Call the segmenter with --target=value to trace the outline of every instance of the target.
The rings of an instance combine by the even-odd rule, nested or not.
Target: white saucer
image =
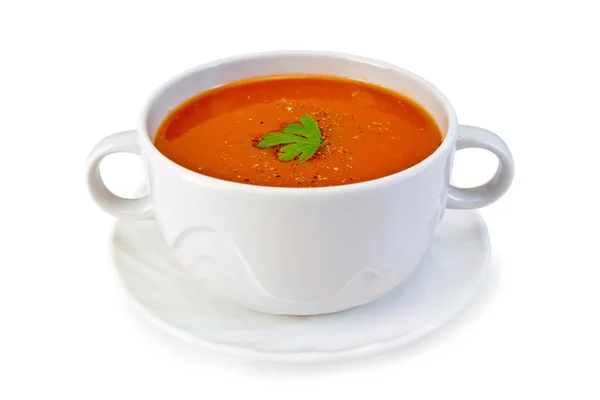
[[[448,322],[469,304],[483,285],[490,267],[490,245],[486,225],[478,212],[448,210],[439,226],[431,247],[423,262],[406,282],[379,300],[357,308],[333,314],[314,316],[277,316],[258,313],[221,299],[204,289],[201,281],[196,281],[180,267],[163,240],[155,222],[118,222],[115,228],[112,248],[114,264],[123,290],[137,311],[157,325],[177,336],[222,353],[240,357],[290,363],[305,363],[343,360],[371,355],[395,349],[425,336]]]

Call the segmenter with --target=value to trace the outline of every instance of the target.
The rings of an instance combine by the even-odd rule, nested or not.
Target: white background
[[[564,399],[598,399],[600,395],[600,289],[598,216],[600,80],[600,15],[593,7],[595,1],[355,1],[268,1],[162,2],[104,1],[92,2],[45,1],[2,1],[0,8],[0,170],[1,203],[0,352],[0,399],[44,399],[54,393],[64,399],[242,398],[254,393],[266,399],[345,398],[444,398],[451,395],[467,399],[496,398],[541,398],[552,394]],[[156,86],[183,69],[214,59],[246,52],[281,49],[308,49],[350,52],[395,63],[429,79],[451,99],[462,123],[483,126],[500,134],[512,149],[518,169],[512,190],[499,202],[482,210],[491,233],[495,272],[489,290],[479,303],[454,323],[424,341],[390,354],[348,363],[312,366],[285,366],[254,363],[220,356],[171,338],[134,315],[119,292],[108,262],[108,240],[114,220],[94,206],[84,186],[84,161],[96,141],[111,133],[134,127],[143,101]],[[475,150],[459,153],[453,179],[464,186],[484,181],[495,169],[493,157]],[[126,195],[143,176],[137,158],[114,157],[106,162],[105,175],[116,192]]]

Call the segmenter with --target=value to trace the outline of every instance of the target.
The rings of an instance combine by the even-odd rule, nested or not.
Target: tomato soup
[[[442,141],[441,131],[431,116],[421,107],[410,99],[381,87],[353,80],[324,76],[272,76],[236,82],[215,88],[190,99],[170,112],[158,129],[154,139],[157,149],[174,162],[190,170],[219,179],[254,185],[285,187],[314,187],[350,184],[387,176],[411,167],[428,157],[439,147]],[[265,135],[271,133],[281,133],[289,123],[301,128],[300,120],[306,121],[307,116],[315,122],[322,137],[322,141],[308,160],[301,161],[299,156],[286,161],[280,160],[285,144],[261,148]]]

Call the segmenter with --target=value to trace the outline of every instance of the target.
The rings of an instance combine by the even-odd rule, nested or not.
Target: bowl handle
[[[451,185],[449,189],[447,207],[454,209],[474,209],[484,207],[491,204],[504,195],[511,185],[514,175],[514,163],[512,155],[508,147],[500,137],[490,131],[480,128],[471,126],[461,125],[458,129],[458,136],[456,150],[471,148],[481,148],[489,151],[495,154],[499,161],[498,167],[493,177],[486,183],[480,186],[469,188],[458,188]]]
[[[140,155],[140,149],[137,140],[137,132],[134,130],[127,131],[116,133],[105,138],[98,143],[91,152],[87,161],[87,184],[92,197],[101,209],[119,219],[138,220],[144,220],[153,219],[154,215],[150,198],[148,195],[135,199],[127,199],[116,195],[109,190],[102,179],[100,172],[100,164],[104,157],[114,153],[122,152]]]

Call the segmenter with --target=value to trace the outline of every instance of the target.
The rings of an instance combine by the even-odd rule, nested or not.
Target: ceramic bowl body
[[[183,267],[217,294],[256,311],[278,314],[308,315],[335,312],[364,304],[378,298],[406,280],[419,264],[447,207],[460,208],[476,208],[493,202],[507,190],[513,175],[512,159],[506,145],[493,133],[477,128],[459,126],[452,106],[434,86],[412,73],[385,63],[350,55],[314,52],[272,52],[230,58],[193,68],[168,81],[151,96],[142,112],[137,130],[114,135],[99,144],[90,157],[90,187],[95,198],[103,208],[119,218],[140,219],[155,218],[166,241]],[[380,179],[349,185],[318,188],[279,188],[248,185],[215,179],[186,169],[166,158],[153,146],[153,136],[171,108],[204,91],[236,80],[276,74],[317,74],[351,78],[383,86],[413,99],[428,111],[442,131],[444,139],[440,147],[428,158],[409,169]],[[136,200],[119,199],[107,192],[95,172],[95,162],[113,151],[132,151],[142,156],[148,180],[149,196]],[[467,191],[449,186],[454,155],[457,148],[480,147],[493,151],[500,159],[499,171],[485,186]]]

